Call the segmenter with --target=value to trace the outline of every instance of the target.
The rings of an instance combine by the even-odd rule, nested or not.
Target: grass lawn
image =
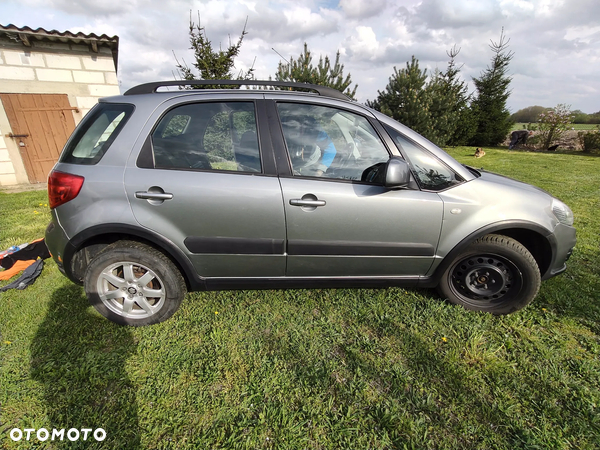
[[[533,153],[487,148],[485,158],[473,159],[474,147],[449,150],[457,160],[536,184],[565,201],[574,210],[579,242],[565,274],[544,282],[536,300],[524,310],[503,318],[469,311],[443,302],[430,290],[312,290],[216,292],[189,294],[178,313],[166,323],[139,329],[120,327],[104,319],[89,306],[82,289],[65,279],[49,259],[40,278],[28,290],[0,293],[0,448],[197,449],[239,448],[250,449],[600,449],[600,158],[579,153]],[[41,237],[50,217],[44,192],[0,194],[0,249]],[[105,442],[12,441],[8,435],[11,429],[101,428],[108,433]]]

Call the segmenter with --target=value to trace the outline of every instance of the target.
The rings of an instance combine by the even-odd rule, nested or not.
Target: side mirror
[[[385,165],[385,175],[384,186],[391,189],[407,187],[411,180],[411,174],[409,165],[404,159],[394,156],[389,159]]]

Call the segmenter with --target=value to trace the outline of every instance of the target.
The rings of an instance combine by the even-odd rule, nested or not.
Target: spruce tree
[[[461,50],[455,46],[446,53],[450,58],[446,72],[436,71],[427,87],[431,100],[430,111],[431,119],[434,124],[434,133],[430,139],[439,146],[465,144],[474,132],[474,125],[469,106],[470,97],[466,83],[459,78],[460,68],[456,63],[456,57]]]
[[[510,113],[505,105],[510,95],[509,86],[512,78],[508,75],[508,67],[514,53],[508,50],[509,40],[505,40],[503,28],[498,43],[491,41],[490,47],[494,54],[491,65],[477,78],[473,79],[476,89],[476,96],[472,103],[472,111],[477,119],[477,129],[471,141],[472,146],[494,146],[505,140],[511,128]]]
[[[340,51],[337,52],[333,65],[328,56],[320,56],[318,66],[315,67],[312,62],[313,57],[306,43],[304,43],[304,49],[297,59],[291,58],[289,62],[284,63],[280,61],[274,78],[278,81],[288,81],[309,83],[314,84],[331,87],[342,92],[351,98],[355,98],[357,85],[350,89],[352,82],[350,73],[344,77],[344,65],[340,63]]]

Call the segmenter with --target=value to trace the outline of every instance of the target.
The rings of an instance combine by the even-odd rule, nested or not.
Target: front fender
[[[535,233],[538,243],[526,242],[520,242],[534,254],[542,271],[542,278],[547,278],[547,274],[550,269],[557,251],[558,244],[556,238],[552,232],[537,224],[532,222],[517,220],[510,220],[495,223],[484,226],[472,232],[455,245],[444,257],[439,257],[436,264],[433,265],[428,276],[421,285],[424,287],[433,287],[437,285],[442,276],[445,271],[455,259],[460,254],[470,245],[479,238],[489,234],[499,234],[504,235],[518,239],[519,232],[525,231],[530,233]],[[544,265],[540,264],[539,258],[547,259]],[[538,250],[534,252],[533,245],[535,245]]]

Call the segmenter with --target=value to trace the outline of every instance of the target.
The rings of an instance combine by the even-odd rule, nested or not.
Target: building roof
[[[80,45],[88,45],[92,52],[98,53],[100,47],[108,47],[112,52],[116,68],[118,60],[118,50],[119,38],[117,35],[110,37],[105,34],[99,36],[93,33],[89,34],[85,34],[81,32],[73,33],[69,31],[61,32],[54,30],[49,31],[41,27],[34,30],[29,27],[18,27],[12,24],[7,25],[0,25],[0,36],[6,36],[14,41],[22,43],[26,47],[31,47],[33,42],[38,41],[48,41],[64,43],[72,43]]]

